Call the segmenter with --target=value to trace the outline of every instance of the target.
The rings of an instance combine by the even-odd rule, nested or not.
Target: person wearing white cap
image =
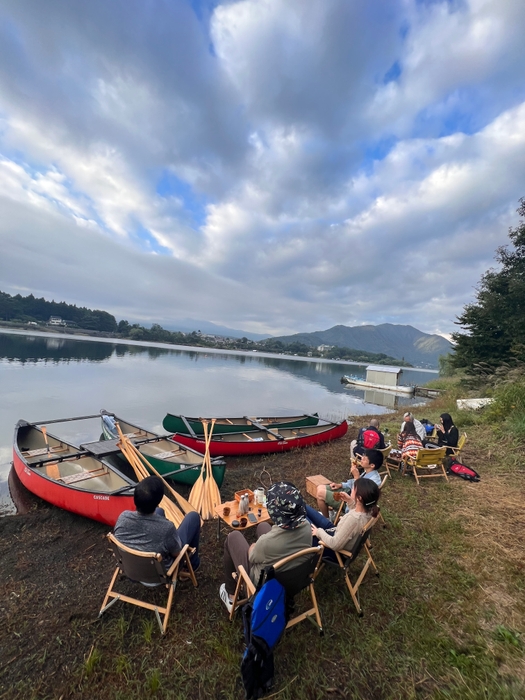
[[[413,416],[413,414],[409,412],[406,412],[403,417],[403,424],[402,422],[400,433],[403,433],[405,429],[405,422],[412,422],[414,425],[417,434],[422,441],[427,440],[427,435],[426,430],[423,424]]]

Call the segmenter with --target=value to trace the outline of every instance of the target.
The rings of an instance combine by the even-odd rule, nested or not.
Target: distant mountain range
[[[312,347],[316,347],[322,344],[344,347],[376,353],[383,353],[396,358],[405,360],[415,366],[423,368],[437,368],[439,355],[444,355],[452,351],[453,345],[445,338],[436,334],[426,334],[409,325],[380,324],[376,326],[372,325],[349,327],[342,325],[337,325],[327,330],[308,333],[302,333],[274,338],[285,343],[300,342]]]
[[[266,334],[259,334],[233,329],[223,326],[218,325],[208,321],[189,319],[184,319],[179,321],[174,321],[169,324],[163,324],[164,329],[172,331],[180,331],[185,333],[189,333],[200,330],[202,333],[228,337],[233,338],[240,338],[245,337],[253,341],[257,341],[270,337]]]

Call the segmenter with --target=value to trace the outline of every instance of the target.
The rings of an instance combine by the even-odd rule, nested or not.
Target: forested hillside
[[[309,346],[314,347],[324,344],[350,348],[371,353],[383,353],[391,357],[422,367],[437,367],[439,356],[449,354],[452,349],[451,343],[443,336],[426,334],[411,326],[407,325],[382,324],[377,326],[371,325],[349,327],[342,325],[335,326],[327,330],[281,337],[272,340],[279,340],[285,343],[299,342]]]
[[[58,316],[71,326],[76,326],[89,330],[112,332],[117,331],[117,323],[114,316],[105,311],[99,310],[93,310],[83,307],[79,307],[63,302],[47,301],[43,298],[36,298],[31,294],[24,298],[20,294],[13,296],[0,291],[0,320],[11,321],[48,323],[50,316]]]

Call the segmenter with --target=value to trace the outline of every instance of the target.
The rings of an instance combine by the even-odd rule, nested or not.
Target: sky
[[[410,324],[427,333],[450,334],[464,305],[472,301],[482,273],[494,265],[495,248],[508,242],[508,228],[517,224],[518,199],[525,196],[525,18],[522,0],[161,0],[0,0],[0,290],[108,310],[120,319],[168,326],[189,317],[255,333],[278,335],[327,329],[337,324]]]

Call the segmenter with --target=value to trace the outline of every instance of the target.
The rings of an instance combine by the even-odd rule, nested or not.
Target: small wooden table
[[[232,501],[225,502],[215,507],[215,512],[218,516],[218,532],[217,537],[219,537],[220,527],[221,520],[229,527],[233,530],[238,530],[243,531],[255,526],[260,523],[270,520],[267,508],[265,506],[256,504],[250,504],[250,510],[247,512],[255,514],[256,522],[250,522],[247,515],[237,517],[237,513],[239,506],[239,502],[235,500]],[[231,524],[233,520],[239,520],[244,516],[247,520],[247,524],[243,527],[239,526],[235,527]],[[224,516],[224,507],[230,507],[230,515]],[[259,507],[261,510],[261,516],[257,517]]]

